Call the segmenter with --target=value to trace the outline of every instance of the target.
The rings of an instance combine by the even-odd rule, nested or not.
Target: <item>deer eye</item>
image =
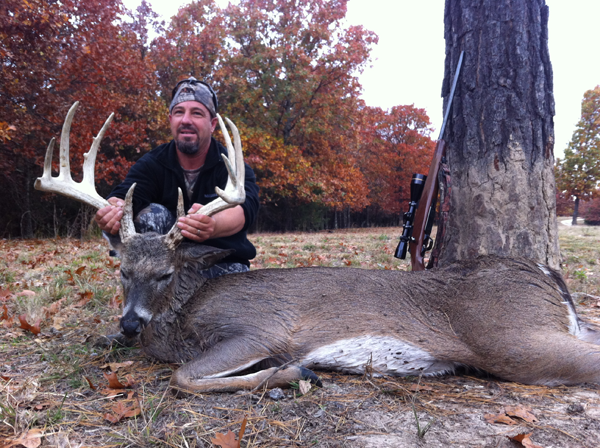
[[[125,272],[122,268],[120,272],[121,276],[121,279],[123,280],[127,280],[129,279],[129,275],[126,271]]]
[[[167,282],[171,280],[173,273],[171,272],[169,272],[159,276],[157,279],[158,282]]]

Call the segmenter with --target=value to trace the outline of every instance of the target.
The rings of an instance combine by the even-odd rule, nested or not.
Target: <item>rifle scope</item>
[[[403,217],[404,219],[403,232],[398,245],[394,257],[401,259],[405,259],[410,241],[413,240],[412,235],[413,223],[418,203],[422,194],[427,176],[420,174],[413,174],[410,186],[411,194],[408,212],[404,213]]]

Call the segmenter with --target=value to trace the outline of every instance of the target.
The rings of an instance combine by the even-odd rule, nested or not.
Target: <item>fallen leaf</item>
[[[104,373],[105,378],[107,379],[109,383],[109,387],[112,389],[124,389],[128,387],[128,384],[123,384],[119,381],[115,372],[111,372],[109,373]]]
[[[211,442],[216,445],[220,446],[223,448],[239,448],[240,445],[235,435],[232,431],[228,431],[226,434],[216,433],[215,438],[211,438]]]
[[[16,295],[19,296],[27,296],[31,297],[36,295],[37,294],[33,291],[25,289],[25,290],[22,291],[17,293]]]
[[[64,322],[68,319],[66,317],[54,316],[52,319],[52,327],[56,330],[61,330],[63,327]]]
[[[508,438],[521,444],[523,447],[528,448],[543,448],[542,446],[535,444],[532,440],[531,442],[530,436],[533,434],[531,433],[527,434],[521,434],[511,437],[509,436]]]
[[[109,304],[109,308],[114,309],[120,309],[122,302],[122,298],[120,294],[116,294],[110,299]]]
[[[33,409],[38,410],[42,410],[50,407],[53,406],[54,403],[47,401],[39,403],[33,405]]]
[[[45,308],[46,312],[50,315],[52,315],[57,314],[60,310],[62,306],[67,299],[65,297],[53,303],[48,307]]]
[[[417,384],[412,384],[409,389],[412,391],[416,392],[423,391],[433,391],[433,388],[429,386]]]
[[[510,425],[516,425],[517,423],[512,419],[504,413],[499,413],[501,414],[488,414],[484,415],[484,419],[489,423],[493,424],[498,423]]]
[[[7,320],[8,318],[8,310],[6,304],[4,304],[3,307],[3,312],[0,316],[0,320]]]
[[[126,362],[118,363],[110,363],[103,365],[100,367],[101,369],[110,368],[112,372],[116,372],[119,369],[124,367],[128,367],[134,364],[134,362],[132,361],[124,361]]]
[[[216,445],[220,446],[223,448],[240,448],[242,439],[245,431],[247,420],[245,416],[242,422],[238,439],[236,439],[235,435],[232,431],[228,431],[226,434],[218,433],[215,434],[215,438],[211,438],[211,442]]]
[[[88,377],[84,376],[84,378],[88,383],[89,387],[93,390],[96,390],[97,389],[92,382]]]
[[[25,314],[18,316],[20,323],[21,323],[20,328],[29,331],[35,335],[39,334],[41,332],[40,327],[41,320],[38,320],[34,325],[30,325],[27,321],[26,316]]]
[[[72,305],[75,307],[81,307],[85,305],[90,302],[93,297],[93,293],[90,291],[84,291],[86,292],[82,292],[78,293],[81,298],[81,299]]]
[[[522,419],[530,423],[537,422],[538,420],[530,411],[529,409],[522,406],[506,406],[505,411],[506,415],[513,417],[517,417]]]
[[[10,440],[5,440],[9,442],[7,445],[3,445],[3,448],[9,448],[15,446],[23,446],[26,448],[37,448],[41,443],[41,437],[43,437],[42,429],[32,429],[22,434],[16,439]]]
[[[131,402],[131,406],[129,406],[123,401],[119,401],[113,405],[109,409],[111,412],[104,414],[104,418],[112,423],[116,423],[125,418],[137,416],[142,412],[137,402]]]
[[[0,300],[4,301],[8,300],[8,298],[13,294],[9,291],[11,290],[0,288]]]
[[[311,382],[309,381],[303,380],[299,380],[299,390],[302,395],[304,395],[308,393],[311,390],[312,386]]]

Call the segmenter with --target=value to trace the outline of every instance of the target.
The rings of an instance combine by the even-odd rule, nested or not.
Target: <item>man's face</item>
[[[178,150],[185,154],[193,155],[199,152],[206,152],[210,145],[210,139],[217,123],[217,117],[211,119],[208,109],[201,103],[194,101],[185,101],[174,106],[169,116],[172,135],[176,142]]]

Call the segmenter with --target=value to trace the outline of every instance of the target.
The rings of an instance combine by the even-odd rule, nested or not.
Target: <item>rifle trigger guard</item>
[[[425,254],[425,252],[429,251],[433,248],[434,242],[434,240],[428,236],[427,236],[424,241],[422,248],[422,254]]]

